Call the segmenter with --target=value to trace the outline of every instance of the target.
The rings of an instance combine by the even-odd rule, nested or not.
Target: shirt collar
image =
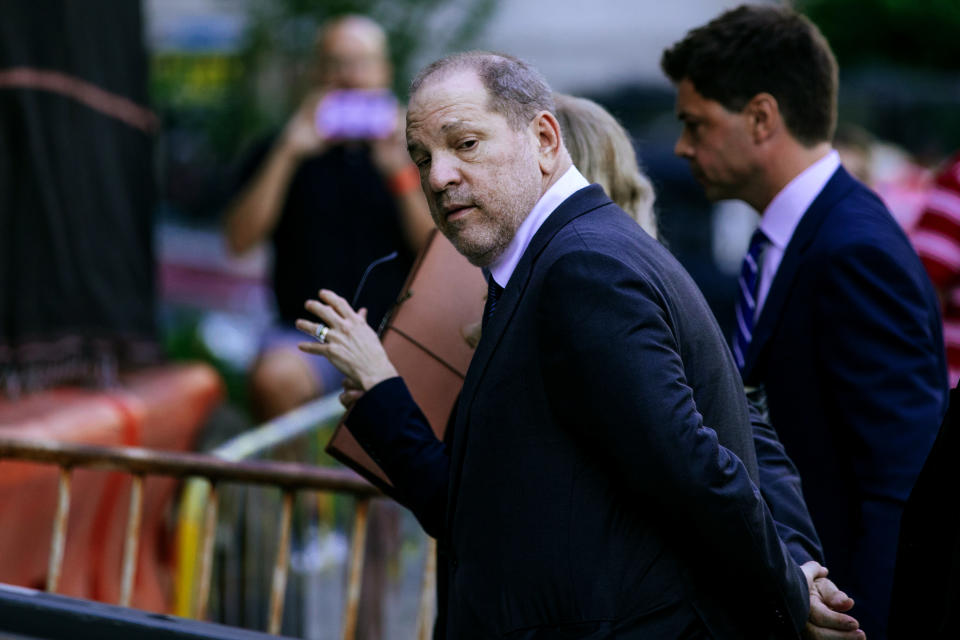
[[[590,184],[575,167],[571,166],[541,197],[520,225],[510,243],[501,255],[489,266],[489,271],[493,278],[501,287],[505,287],[512,274],[535,234],[549,216],[559,205],[576,192]]]
[[[782,250],[785,249],[802,217],[840,165],[839,153],[832,149],[828,154],[808,167],[787,184],[773,199],[762,214],[760,228],[772,244]]]

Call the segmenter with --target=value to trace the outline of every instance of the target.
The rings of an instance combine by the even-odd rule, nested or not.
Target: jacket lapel
[[[548,216],[527,247],[497,303],[496,311],[484,329],[481,338],[468,369],[459,401],[452,445],[447,515],[447,531],[452,523],[459,483],[470,423],[469,418],[475,396],[492,357],[499,345],[528,286],[536,260],[559,230],[576,218],[611,202],[599,185],[591,185],[574,193]]]
[[[804,214],[787,246],[754,329],[753,336],[745,357],[745,364],[743,370],[743,379],[748,382],[766,344],[780,320],[785,302],[788,298],[804,255],[818,233],[830,210],[857,184],[841,165],[836,171]]]

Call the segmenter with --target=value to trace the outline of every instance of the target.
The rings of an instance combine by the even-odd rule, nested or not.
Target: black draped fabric
[[[155,336],[152,236],[153,183],[152,152],[155,119],[147,109],[147,66],[139,2],[49,0],[4,2],[0,24],[0,395],[12,395],[68,381],[107,385],[118,369],[153,362],[160,356]]]

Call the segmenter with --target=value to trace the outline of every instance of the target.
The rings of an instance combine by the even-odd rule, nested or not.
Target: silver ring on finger
[[[327,325],[323,323],[319,323],[316,328],[314,334],[315,339],[322,344],[325,344],[327,341],[327,337],[330,329]]]

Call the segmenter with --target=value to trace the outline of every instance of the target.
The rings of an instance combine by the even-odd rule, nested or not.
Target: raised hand
[[[319,323],[299,318],[296,323],[297,328],[307,334],[315,337],[318,341],[301,343],[297,346],[303,351],[324,356],[351,381],[350,391],[366,391],[380,382],[398,375],[375,332],[366,324],[366,310],[354,311],[346,300],[329,290],[320,290],[318,300],[308,300],[304,307],[321,321]],[[355,402],[358,397],[350,393],[346,398]]]

